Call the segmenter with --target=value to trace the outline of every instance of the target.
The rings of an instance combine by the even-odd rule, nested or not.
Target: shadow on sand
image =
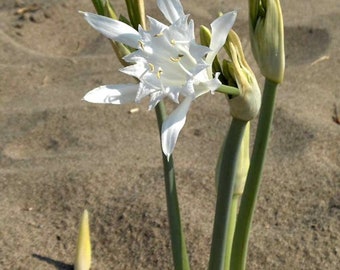
[[[32,258],[33,257],[39,260],[47,263],[53,266],[58,270],[72,270],[74,269],[73,265],[66,264],[60,261],[54,260],[50,258],[36,254],[32,254]]]

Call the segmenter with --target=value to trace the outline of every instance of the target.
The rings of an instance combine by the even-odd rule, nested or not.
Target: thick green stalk
[[[249,151],[250,129],[250,122],[248,122],[245,129],[242,140],[240,148],[240,152],[238,157],[236,175],[233,191],[230,216],[228,228],[228,233],[226,246],[225,265],[225,270],[230,270],[230,262],[232,250],[232,245],[236,222],[238,212],[238,208],[239,204],[243,191],[249,167]],[[225,144],[222,145],[220,156],[217,164],[216,171],[216,190],[217,188],[217,184],[219,180],[219,175],[221,171],[221,161],[223,153],[226,151]]]
[[[145,30],[145,14],[144,1],[142,0],[125,0],[129,16],[129,18],[133,28],[138,29],[138,25],[141,25]]]
[[[226,244],[226,255],[225,270],[230,270],[230,265],[232,250],[233,241],[238,212],[238,208],[243,192],[248,172],[250,161],[249,153],[250,135],[250,122],[248,122],[242,139],[239,157],[238,159],[236,175],[235,184],[233,189],[233,193],[231,209],[231,214],[228,235],[228,240]]]
[[[241,195],[237,194],[233,194],[232,198],[230,214],[230,217],[228,229],[228,233],[226,247],[225,264],[224,269],[226,270],[230,270],[230,265],[232,250],[233,239],[234,235],[237,217],[239,201],[240,201]]]
[[[174,267],[175,270],[190,270],[189,260],[186,248],[185,238],[181,223],[180,211],[177,193],[173,159],[172,154],[169,159],[162,153],[165,185],[167,208],[169,224]],[[136,7],[134,16],[137,17],[137,27],[139,23],[146,30],[145,19],[145,15],[144,0],[125,0],[129,7],[130,6],[129,13],[131,10],[131,3]],[[166,110],[163,101],[160,101],[155,108],[160,137],[161,135],[162,125],[166,117]]]
[[[175,174],[172,155],[171,157],[170,155],[169,162],[166,156],[162,152],[163,160],[164,174],[166,194],[167,207],[171,241],[174,265],[174,270],[189,270],[190,268],[186,247],[184,234],[182,228],[180,214],[179,204],[178,200],[176,187]],[[162,124],[166,117],[165,107],[162,101],[155,107],[159,129],[160,135],[161,133]]]
[[[237,167],[237,163],[244,131],[247,123],[248,122],[233,118],[229,131],[224,143],[223,150],[220,161],[217,179],[218,184],[217,195],[214,224],[209,264],[209,270],[224,270],[226,251],[227,235],[229,230],[231,205]]]
[[[230,269],[235,270],[244,270],[246,267],[246,262],[250,230],[253,216],[256,204],[256,201],[259,190],[267,146],[273,117],[275,100],[277,84],[271,81],[266,79],[263,93],[262,104],[259,117],[255,141],[246,183],[242,197],[234,236]]]
[[[102,0],[92,0],[92,4],[93,4],[95,8],[97,13],[100,15],[104,16],[105,12],[104,7],[104,1]]]
[[[176,187],[174,167],[172,155],[169,159],[169,162],[166,156],[162,153],[163,161],[166,195],[167,207],[170,231],[170,235],[173,255],[174,266],[175,270],[189,270],[190,268],[189,261],[186,248],[185,239],[181,224],[180,213]],[[139,24],[145,29],[145,15],[144,0],[126,0],[127,7],[132,25],[137,29]],[[92,0],[92,2],[95,7],[99,15],[108,15],[104,8],[114,13],[113,8],[108,1],[104,2],[106,0]],[[122,44],[117,42],[111,42],[112,45],[118,58],[125,67],[127,64],[122,58],[131,52]],[[160,135],[161,133],[162,124],[166,117],[166,113],[164,104],[161,100],[155,108]],[[107,7],[104,6],[106,2]]]

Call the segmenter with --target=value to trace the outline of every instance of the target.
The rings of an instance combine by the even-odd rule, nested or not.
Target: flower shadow
[[[310,64],[318,59],[324,55],[327,51],[331,41],[331,36],[327,28],[315,28],[311,26],[286,26],[285,29],[285,33],[286,59],[287,65],[292,65],[294,66],[304,64]]]
[[[58,270],[72,270],[74,269],[73,265],[63,263],[63,262],[52,259],[48,257],[43,256],[36,254],[32,254],[32,257],[44,262],[45,262],[53,266]]]

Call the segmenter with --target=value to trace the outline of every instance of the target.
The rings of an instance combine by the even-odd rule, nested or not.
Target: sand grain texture
[[[1,0],[0,6],[0,268],[29,270],[72,269],[79,219],[84,208],[89,209],[93,247],[93,269],[171,269],[170,243],[167,234],[168,230],[158,135],[154,111],[147,112],[147,100],[138,105],[104,106],[84,103],[80,100],[87,91],[101,84],[127,82],[131,79],[118,72],[119,62],[114,56],[107,41],[88,26],[77,11],[93,11],[90,1]],[[286,0],[282,6],[285,19],[287,66],[285,81],[279,91],[271,141],[250,242],[248,270],[294,269],[309,270],[322,269],[337,270],[340,263],[340,125],[333,121],[335,105],[340,113],[339,69],[340,65],[340,7],[338,1],[332,0],[326,5],[319,1],[300,1]],[[217,154],[230,120],[228,107],[223,97],[217,94],[204,96],[193,104],[175,151],[179,193],[185,230],[193,269],[206,269],[212,225],[215,195],[213,176]],[[252,58],[247,33],[247,1],[183,1],[184,7],[195,19],[196,27],[202,23],[209,25],[221,5],[224,11],[239,8],[239,15],[235,28],[240,34],[247,55],[262,85],[263,81]],[[148,14],[162,19],[153,1],[146,1]],[[37,8],[22,14],[14,14],[19,8]],[[116,1],[118,11],[123,12],[123,1]],[[140,112],[133,114],[127,113],[137,106]]]

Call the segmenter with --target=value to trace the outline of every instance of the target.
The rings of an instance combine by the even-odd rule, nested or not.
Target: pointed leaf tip
[[[90,233],[89,222],[88,211],[85,209],[82,216],[79,228],[79,233],[78,237],[77,250],[75,262],[74,267],[75,270],[89,270],[91,265],[91,250]]]

